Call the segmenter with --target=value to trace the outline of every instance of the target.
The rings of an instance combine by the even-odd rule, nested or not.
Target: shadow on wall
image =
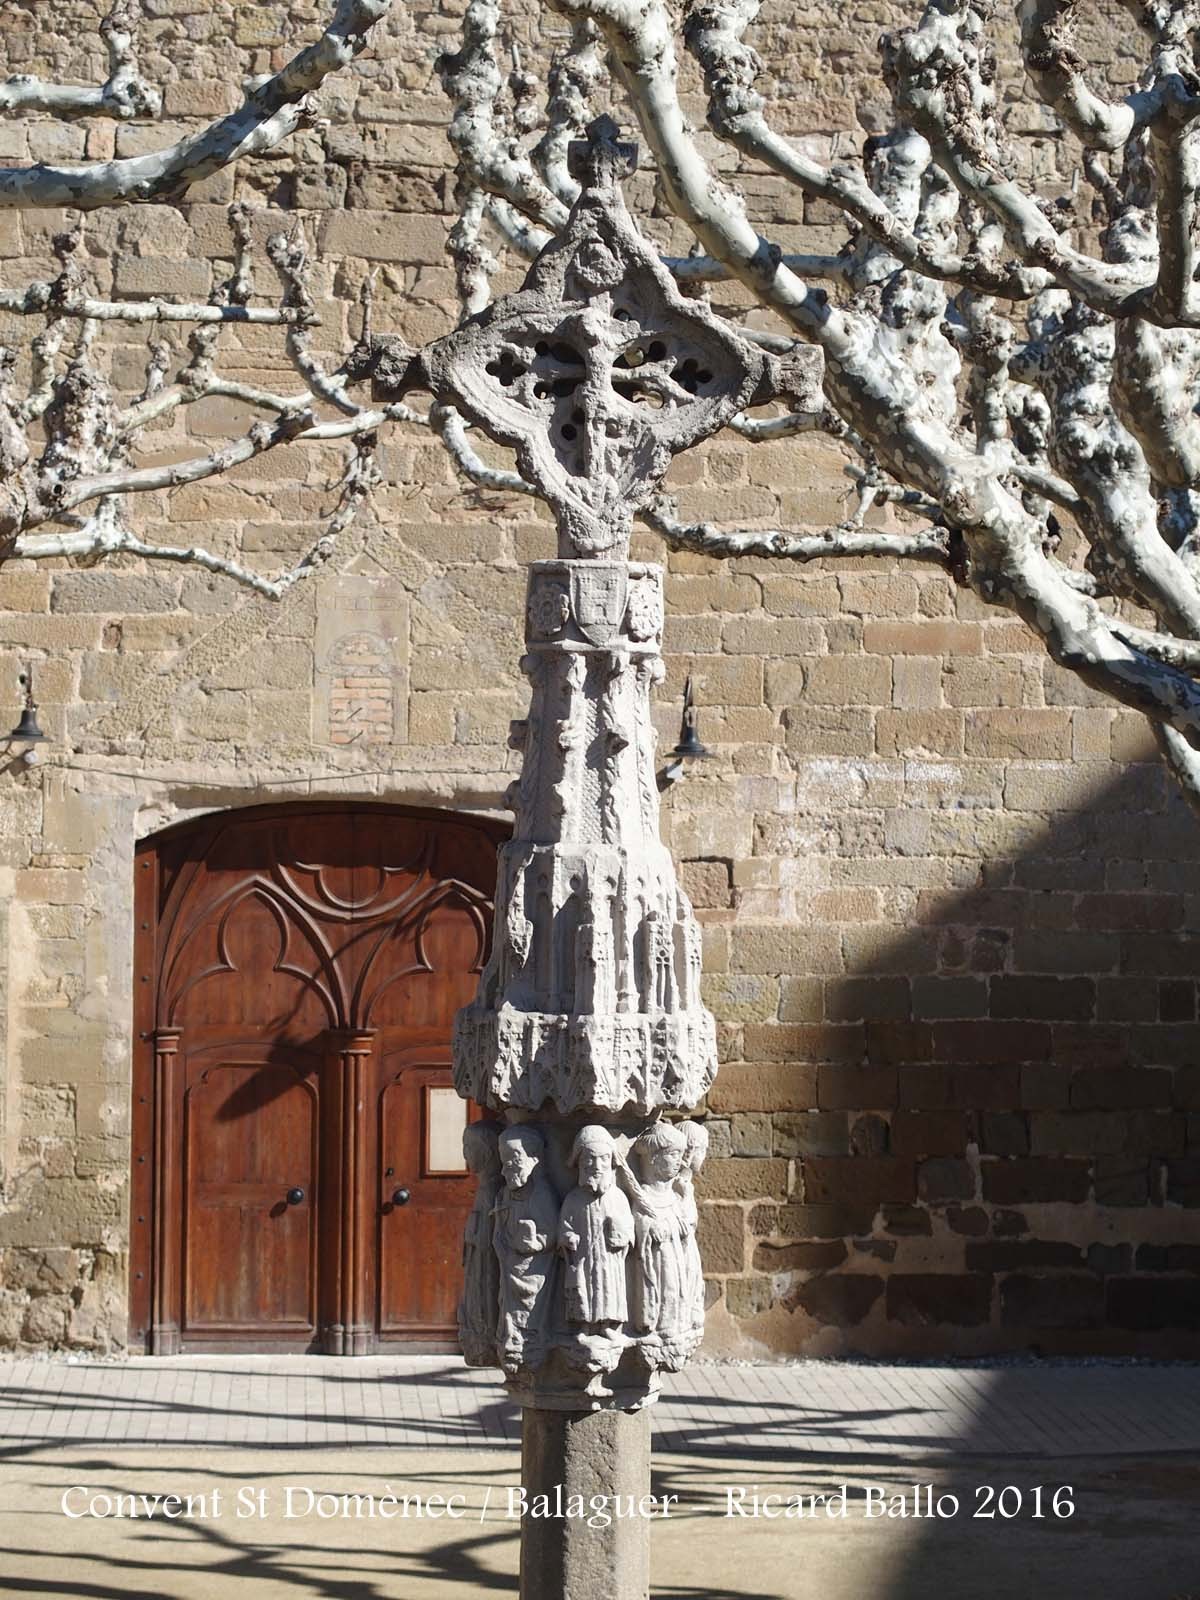
[[[897,858],[976,853],[978,885],[964,891],[914,888],[907,927],[855,922],[852,887],[825,895],[836,922],[799,929],[732,926],[731,976],[717,976],[713,1005],[720,1015],[742,974],[771,971],[755,950],[797,953],[782,986],[782,1019],[724,1027],[727,1060],[707,1104],[713,1154],[702,1176],[702,1240],[710,1281],[710,1348],[715,1352],[934,1354],[1022,1351],[1200,1354],[1200,940],[1200,824],[1159,765],[1139,764],[1048,826],[1031,813],[1020,855],[995,856],[986,833],[996,814],[943,798],[944,810],[888,812],[884,846],[841,861],[857,889],[914,881]],[[840,945],[842,972],[802,977],[814,939]],[[714,862],[684,868],[699,901],[713,907]],[[1047,769],[1032,767],[1027,780],[1045,797]],[[1023,774],[1009,768],[1004,802]],[[1005,815],[1006,843],[1022,818]]]

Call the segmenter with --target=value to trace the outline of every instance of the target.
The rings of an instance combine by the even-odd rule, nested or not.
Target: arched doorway
[[[153,1352],[283,1350],[365,1354],[400,1343],[443,1345],[453,1340],[462,1225],[472,1194],[459,1149],[465,1109],[450,1085],[450,1043],[454,1012],[471,997],[488,949],[500,824],[460,815],[380,805],[328,803],[227,812],[150,837],[137,851],[131,1328]]]

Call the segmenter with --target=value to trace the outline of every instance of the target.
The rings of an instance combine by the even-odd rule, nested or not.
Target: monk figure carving
[[[632,1318],[635,1330],[641,1335],[654,1334],[666,1345],[691,1334],[693,1277],[689,1262],[689,1226],[676,1184],[685,1161],[686,1137],[675,1125],[658,1121],[634,1142],[633,1150],[641,1178],[626,1170],[635,1217],[635,1260]]]
[[[565,1261],[564,1287],[567,1322],[594,1328],[619,1327],[628,1319],[626,1257],[634,1239],[634,1221],[628,1199],[616,1185],[617,1146],[603,1126],[587,1125],[577,1134],[569,1159],[578,1172],[578,1185],[566,1196],[558,1223],[558,1248]]]
[[[544,1172],[545,1141],[537,1129],[525,1124],[504,1129],[499,1138],[499,1153],[505,1181],[494,1210],[494,1242],[500,1270],[500,1312],[497,1332],[502,1364],[510,1372],[541,1359],[545,1349],[554,1287],[559,1206],[557,1195]]]

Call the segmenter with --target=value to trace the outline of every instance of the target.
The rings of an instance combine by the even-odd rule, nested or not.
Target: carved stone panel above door
[[[408,593],[395,578],[335,573],[319,581],[315,646],[314,741],[328,746],[391,746],[407,736],[409,613]]]

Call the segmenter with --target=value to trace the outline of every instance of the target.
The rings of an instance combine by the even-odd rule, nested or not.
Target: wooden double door
[[[461,1154],[462,1127],[473,1110],[457,1099],[450,1078],[450,1040],[454,1014],[471,996],[488,951],[499,825],[458,815],[381,806],[332,804],[228,813],[147,840],[136,856],[136,1057],[132,1231],[132,1335],[156,1353],[208,1350],[291,1350],[363,1355],[405,1341],[444,1346],[453,1341],[464,1221],[473,1193]]]

